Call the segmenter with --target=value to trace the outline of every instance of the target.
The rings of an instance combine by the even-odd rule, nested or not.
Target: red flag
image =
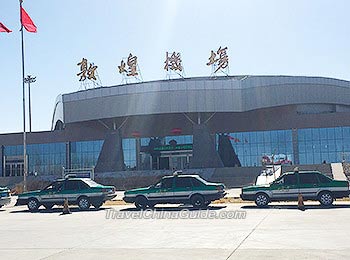
[[[0,22],[0,32],[6,32],[8,33],[13,32],[5,26],[5,25]]]
[[[35,33],[37,32],[37,28],[30,17],[25,10],[21,7],[21,22],[24,28],[29,32]]]

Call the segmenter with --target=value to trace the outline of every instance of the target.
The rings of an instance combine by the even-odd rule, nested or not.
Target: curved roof
[[[320,77],[288,76],[231,76],[229,77],[203,77],[155,81],[90,89],[62,95],[61,104],[55,106],[54,119],[52,123],[53,129],[57,121],[55,117],[65,123],[70,123],[102,119],[139,115],[202,112],[243,112],[258,109],[280,106],[303,104],[333,104],[350,106],[350,82],[336,79]]]

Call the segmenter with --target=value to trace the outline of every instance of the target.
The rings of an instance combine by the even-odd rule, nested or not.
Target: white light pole
[[[31,75],[27,75],[27,76],[24,80],[24,82],[28,84],[29,104],[29,132],[32,132],[31,115],[31,92],[30,87],[31,85],[29,84],[36,82],[36,77],[32,77]]]

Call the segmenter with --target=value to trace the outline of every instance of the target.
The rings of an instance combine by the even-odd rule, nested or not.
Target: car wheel
[[[38,210],[40,206],[40,205],[37,199],[33,198],[30,198],[28,201],[27,206],[29,210],[29,211],[34,212],[38,211]]]
[[[192,204],[194,208],[202,208],[206,207],[205,201],[203,196],[197,194],[193,196],[192,196],[191,200],[191,204]]]
[[[42,206],[44,206],[46,210],[53,209],[51,208],[55,205],[53,204],[45,204]]]
[[[334,199],[331,193],[329,192],[322,192],[319,196],[319,201],[321,204],[321,205],[325,206],[329,206],[333,204]]]
[[[265,207],[267,206],[269,202],[269,198],[268,195],[267,195],[263,193],[260,193],[256,195],[256,197],[255,202],[258,207]]]
[[[103,202],[96,202],[98,203],[93,203],[93,206],[97,209],[99,209],[103,204]]]
[[[91,205],[89,199],[86,197],[80,197],[78,200],[78,205],[80,210],[85,210],[89,209]]]
[[[141,209],[145,209],[148,205],[148,201],[145,197],[141,196],[137,197],[136,196],[135,204],[136,208]]]

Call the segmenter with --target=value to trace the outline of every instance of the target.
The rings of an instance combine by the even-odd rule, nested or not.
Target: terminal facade
[[[29,175],[61,175],[63,167],[69,169],[94,168],[96,172],[110,172],[140,170],[144,171],[168,169],[237,167],[259,166],[264,163],[289,164],[317,164],[350,161],[350,82],[336,79],[318,77],[272,76],[230,76],[228,77],[213,77],[191,78],[155,81],[96,88],[60,95],[55,102],[51,131],[27,133],[27,156]],[[23,133],[0,134],[1,162],[0,177],[23,176]]]

